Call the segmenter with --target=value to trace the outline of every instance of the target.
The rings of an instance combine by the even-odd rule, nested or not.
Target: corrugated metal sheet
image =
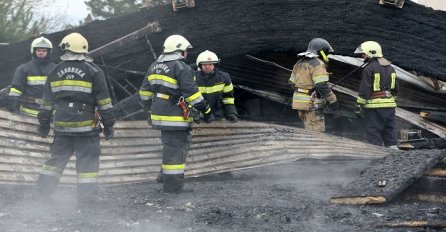
[[[244,121],[239,123],[217,122],[195,126],[193,132],[193,144],[187,162],[187,169],[186,176],[201,176],[209,174],[295,161],[304,158],[313,158],[317,159],[328,158],[366,159],[383,157],[388,153],[388,149],[321,133],[306,131],[302,129],[271,124]],[[119,184],[154,180],[160,168],[162,148],[160,138],[160,132],[149,127],[146,122],[140,121],[127,122],[122,120],[115,125],[115,137],[109,141],[101,140],[102,152],[100,166],[100,180],[102,184]],[[43,162],[47,160],[50,154],[49,148],[53,138],[52,134],[47,138],[40,138],[36,134],[37,119],[29,117],[11,114],[0,109],[0,183],[7,184],[31,184],[35,182]],[[76,176],[74,158],[71,159],[61,179],[61,184],[72,184],[76,182]]]

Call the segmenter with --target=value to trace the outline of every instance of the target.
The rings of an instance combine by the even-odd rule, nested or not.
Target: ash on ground
[[[287,164],[269,166],[237,171],[198,178],[188,178],[184,187],[194,192],[178,194],[166,194],[161,191],[163,185],[153,182],[105,187],[101,188],[102,202],[81,208],[76,205],[74,187],[60,187],[48,202],[36,202],[31,199],[32,186],[18,186],[2,185],[0,189],[0,232],[45,232],[49,231],[68,232],[94,232],[152,231],[156,232],[199,231],[365,231],[432,231],[428,228],[387,228],[378,226],[394,222],[411,220],[446,221],[445,205],[436,203],[411,202],[400,199],[386,205],[355,205],[351,206],[330,204],[329,198],[340,188],[354,179],[363,170],[371,165],[371,160],[337,161],[306,160]]]

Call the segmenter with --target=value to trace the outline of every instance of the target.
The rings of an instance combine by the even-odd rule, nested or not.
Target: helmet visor
[[[356,54],[360,54],[365,53],[362,49],[360,45],[359,48],[358,46],[354,52]]]

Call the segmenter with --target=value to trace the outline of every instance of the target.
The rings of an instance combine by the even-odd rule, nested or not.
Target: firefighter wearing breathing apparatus
[[[292,108],[298,110],[300,119],[304,122],[305,129],[323,132],[325,131],[325,124],[323,112],[323,108],[327,105],[331,110],[335,111],[338,107],[337,99],[328,84],[329,79],[329,75],[326,68],[326,64],[328,61],[327,55],[334,51],[329,43],[324,38],[314,38],[309,43],[307,51],[297,55],[302,58],[294,65],[289,81],[294,89],[292,104]]]
[[[56,65],[51,60],[50,55],[53,47],[51,41],[44,37],[38,37],[32,41],[31,48],[32,60],[19,66],[16,70],[14,74],[9,94],[9,99],[8,110],[11,112],[16,113],[20,112],[26,115],[36,117],[39,112],[39,110],[42,98],[42,90],[48,74]]]
[[[238,122],[238,116],[236,108],[234,104],[234,94],[232,82],[229,74],[218,69],[217,66],[219,62],[219,59],[215,53],[207,50],[197,56],[196,64],[198,70],[196,73],[196,82],[200,91],[205,99],[209,104],[214,114],[216,120],[224,118],[231,122]]]
[[[161,138],[163,146],[162,159],[162,179],[164,192],[171,192],[178,193],[183,191],[184,180],[184,176],[186,165],[185,163],[191,141],[191,124],[193,120],[184,108],[184,104],[188,107],[196,109],[201,115],[201,120],[207,123],[213,122],[213,114],[209,104],[205,101],[194,80],[194,72],[185,62],[187,55],[187,50],[192,47],[188,40],[180,35],[171,35],[165,40],[163,52],[153,64],[149,67],[147,75],[144,79],[139,92],[143,104],[147,109],[150,105],[150,113],[152,128],[161,130]]]
[[[78,203],[87,205],[97,200],[98,188],[98,177],[100,149],[100,141],[99,134],[102,129],[106,140],[113,138],[113,127],[115,119],[111,100],[103,71],[93,63],[91,58],[87,57],[88,49],[88,42],[80,33],[71,33],[63,38],[59,46],[65,52],[61,57],[61,61],[49,75],[44,87],[42,105],[38,117],[39,122],[38,133],[41,137],[47,137],[52,119],[54,124],[54,140],[51,146],[51,158],[43,166],[37,182],[37,193],[41,196],[46,196],[52,193],[56,188],[60,178],[71,156],[76,155],[77,187],[77,193]],[[96,114],[100,114],[100,123],[96,119]]]
[[[385,147],[397,148],[397,142],[395,132],[395,118],[396,98],[399,88],[396,73],[390,62],[384,58],[380,44],[374,41],[366,41],[355,50],[354,54],[361,54],[367,64],[363,69],[361,75],[361,82],[359,88],[355,109],[355,113],[358,117],[363,118],[366,131],[366,138],[369,143],[380,146],[384,145]]]

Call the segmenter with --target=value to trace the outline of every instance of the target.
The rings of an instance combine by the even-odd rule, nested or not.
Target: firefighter
[[[395,132],[395,118],[396,98],[399,88],[396,73],[390,62],[384,58],[380,44],[374,41],[366,41],[355,50],[354,54],[361,54],[367,64],[363,69],[361,75],[361,82],[359,88],[358,95],[355,108],[355,112],[358,117],[363,118],[366,131],[366,138],[369,143],[380,146],[384,145],[385,147],[397,148],[397,142]]]
[[[50,149],[51,157],[43,166],[37,182],[37,196],[47,196],[55,190],[66,165],[72,155],[76,155],[77,187],[77,195],[78,203],[87,205],[97,199],[98,189],[98,178],[100,147],[100,141],[99,134],[102,129],[106,140],[111,139],[114,133],[113,127],[115,120],[112,103],[104,74],[102,70],[94,64],[91,58],[87,57],[88,49],[88,42],[80,33],[71,33],[63,38],[59,46],[65,53],[60,57],[61,61],[49,75],[44,87],[42,107],[38,117],[39,123],[38,132],[41,137],[47,137],[50,127],[50,123],[53,117],[55,137]]]
[[[216,54],[207,50],[199,54],[196,61],[197,68],[196,75],[196,81],[199,89],[205,99],[209,103],[214,115],[216,121],[225,118],[231,122],[238,122],[238,115],[234,103],[234,94],[232,82],[229,74],[216,68],[219,62],[219,59]]]
[[[8,111],[15,113],[22,113],[29,116],[37,117],[42,99],[42,90],[48,74],[56,65],[51,60],[50,55],[53,47],[51,41],[44,37],[38,37],[32,41],[30,51],[32,55],[32,60],[19,66],[15,71],[10,89],[9,96]]]
[[[309,43],[307,51],[297,55],[302,58],[294,65],[289,81],[294,89],[292,104],[292,108],[298,110],[300,119],[304,122],[305,129],[323,132],[325,131],[325,125],[323,111],[324,106],[328,104],[329,108],[334,112],[338,107],[337,99],[328,84],[329,79],[329,75],[326,68],[326,64],[328,61],[327,55],[334,51],[329,43],[325,39],[319,38],[314,38]]]
[[[164,45],[163,52],[153,64],[149,67],[146,79],[145,77],[139,92],[143,104],[147,109],[150,105],[150,120],[153,128],[161,130],[161,138],[163,146],[162,159],[162,173],[163,191],[178,193],[183,191],[185,166],[185,162],[191,141],[191,124],[193,120],[187,113],[183,114],[187,109],[180,107],[185,105],[198,111],[202,114],[201,118],[204,122],[209,123],[214,119],[212,111],[208,103],[205,101],[194,80],[194,72],[185,62],[187,55],[187,50],[192,47],[188,40],[180,35],[171,35],[165,40]]]

